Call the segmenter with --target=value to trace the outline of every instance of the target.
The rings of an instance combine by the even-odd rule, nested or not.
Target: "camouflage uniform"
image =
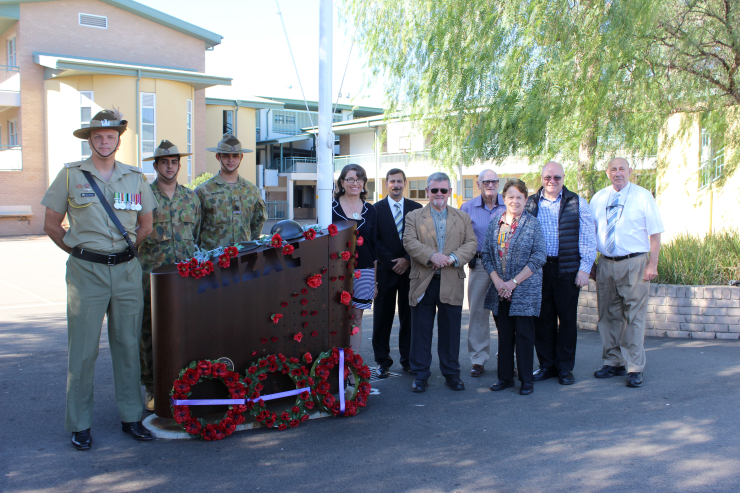
[[[200,234],[200,248],[207,250],[211,250],[221,246],[229,246],[235,243],[248,241],[259,238],[263,225],[266,220],[266,206],[257,187],[240,176],[236,184],[226,184],[220,173],[197,187],[196,192],[200,201],[203,213],[203,219]]]
[[[153,385],[153,365],[150,272],[163,265],[171,264],[191,258],[194,253],[201,224],[201,211],[200,202],[195,192],[178,184],[172,199],[158,187],[156,180],[150,185],[159,205],[153,212],[153,230],[147,239],[143,241],[139,247],[140,260],[143,274],[144,306],[140,351],[141,383],[147,386]]]

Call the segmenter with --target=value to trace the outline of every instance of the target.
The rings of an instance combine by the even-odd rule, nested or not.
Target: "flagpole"
[[[319,39],[319,66],[318,133],[316,141],[317,149],[317,179],[318,197],[317,218],[321,227],[325,228],[332,223],[332,215],[333,165],[334,135],[332,129],[333,120],[332,109],[332,64],[333,0],[320,0]]]

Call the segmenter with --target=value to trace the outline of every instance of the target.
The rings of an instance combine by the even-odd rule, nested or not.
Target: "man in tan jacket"
[[[451,193],[451,181],[445,173],[438,172],[428,176],[426,192],[430,200],[429,204],[408,214],[405,221],[404,247],[411,259],[409,301],[411,308],[411,338],[410,357],[411,371],[417,376],[411,388],[413,392],[426,392],[432,358],[431,351],[435,315],[439,312],[438,327],[438,354],[440,361],[440,369],[446,380],[445,384],[453,390],[462,390],[466,387],[460,378],[459,352],[462,306],[464,295],[464,265],[470,261],[476,253],[477,241],[469,215],[446,205]]]

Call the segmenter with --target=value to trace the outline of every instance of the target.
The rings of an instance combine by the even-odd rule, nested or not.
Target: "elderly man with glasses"
[[[533,374],[535,382],[558,376],[560,385],[570,385],[574,383],[573,373],[577,339],[577,310],[580,288],[588,285],[590,272],[596,257],[596,242],[594,224],[588,202],[564,186],[564,169],[558,162],[550,161],[543,167],[541,175],[541,188],[527,200],[526,211],[539,219],[546,242],[547,259],[543,269],[542,299],[539,317],[535,317],[535,346],[540,366]]]
[[[470,372],[471,377],[480,377],[484,372],[484,367],[490,357],[490,323],[491,311],[484,308],[485,297],[491,280],[480,260],[487,229],[492,218],[506,209],[502,196],[498,193],[499,187],[499,177],[494,171],[487,169],[481,172],[476,183],[481,192],[479,196],[463,204],[460,209],[470,216],[477,241],[477,250],[474,258],[469,262],[468,296],[469,307],[468,348],[472,366]]]
[[[597,192],[592,199],[590,206],[596,225],[598,250],[600,254],[596,275],[598,310],[598,328],[603,344],[603,366],[593,374],[597,378],[607,378],[627,375],[627,387],[641,387],[643,383],[643,370],[645,365],[644,336],[650,282],[658,275],[657,268],[661,237],[664,227],[656,202],[651,192],[629,181],[632,170],[624,158],[615,158],[608,162],[606,173],[612,185]]]

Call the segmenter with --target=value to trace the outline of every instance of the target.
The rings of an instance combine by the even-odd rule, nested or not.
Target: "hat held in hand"
[[[242,146],[239,140],[230,133],[226,133],[216,147],[208,148],[206,150],[211,152],[222,153],[239,153],[241,154],[253,152],[253,150],[247,149],[242,149]]]
[[[119,136],[124,133],[127,127],[127,121],[123,119],[123,116],[117,108],[112,110],[104,110],[97,113],[90,121],[89,126],[78,129],[73,132],[73,135],[78,138],[85,140],[89,139],[90,131],[97,128],[118,130]]]

